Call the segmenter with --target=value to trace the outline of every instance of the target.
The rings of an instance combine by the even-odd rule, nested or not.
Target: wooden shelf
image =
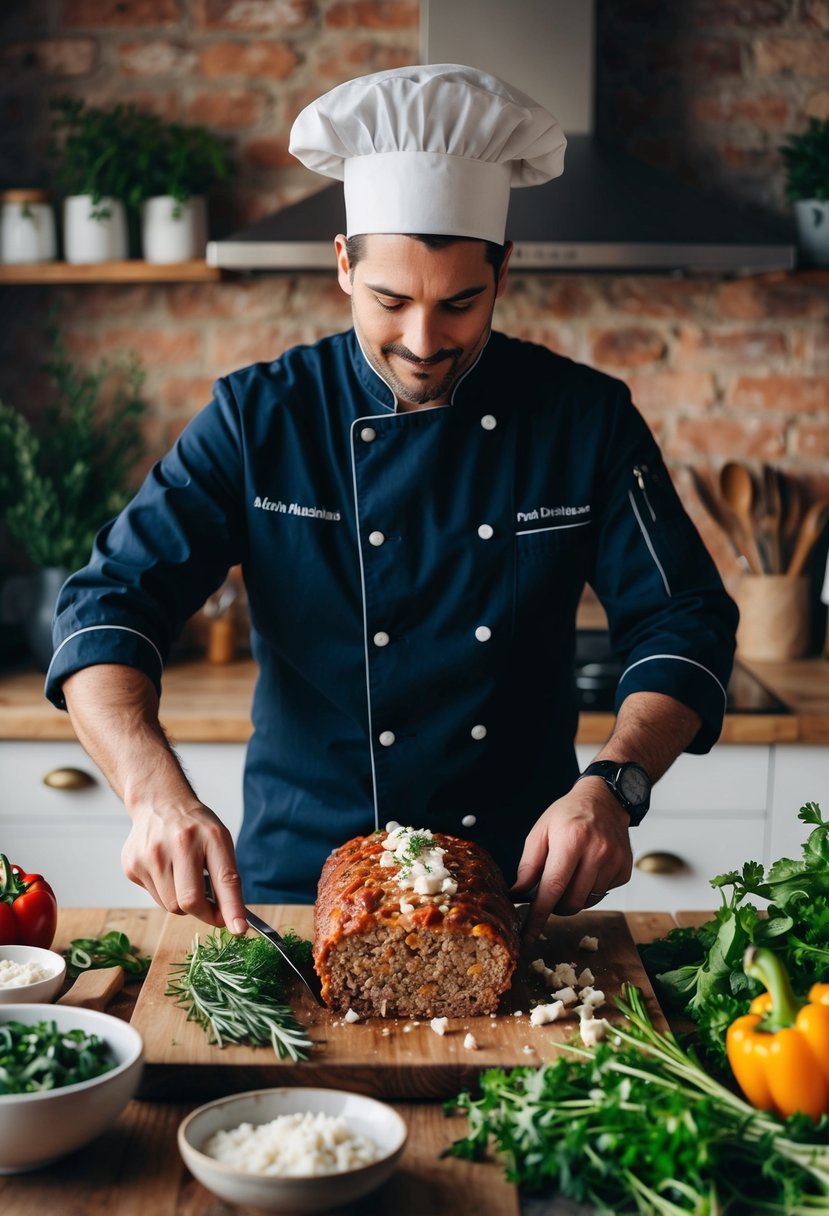
[[[222,276],[222,269],[208,266],[205,261],[191,261],[166,265],[150,264],[137,259],[91,264],[71,264],[59,261],[27,264],[0,265],[0,284],[37,284],[41,285],[60,284],[167,282],[218,282]]]

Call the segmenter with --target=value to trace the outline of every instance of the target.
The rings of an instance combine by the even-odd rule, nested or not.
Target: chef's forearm
[[[129,810],[156,799],[195,801],[195,796],[165,735],[158,716],[159,701],[155,688],[144,672],[121,664],[99,664],[79,670],[64,681],[63,690],[72,724],[79,741]]]
[[[662,776],[698,733],[702,719],[693,709],[671,697],[661,693],[640,692],[629,695],[621,704],[612,735],[595,758],[621,761],[633,761],[642,766],[654,782]]]

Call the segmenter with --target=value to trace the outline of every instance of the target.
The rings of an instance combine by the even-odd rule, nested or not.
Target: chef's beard
[[[397,397],[411,405],[425,405],[448,395],[453,386],[466,366],[462,361],[464,354],[463,348],[442,349],[426,359],[419,359],[405,347],[399,344],[391,343],[380,348],[385,361],[382,365],[382,371],[376,367]],[[446,367],[444,375],[437,381],[432,381],[431,376],[420,391],[398,377],[389,359],[392,355],[419,365],[445,363]],[[413,369],[412,374],[416,377],[420,374],[425,381],[427,374]]]

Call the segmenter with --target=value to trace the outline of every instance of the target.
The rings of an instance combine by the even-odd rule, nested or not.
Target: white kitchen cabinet
[[[774,748],[770,804],[769,861],[787,857],[798,859],[802,856],[802,845],[812,828],[798,818],[799,809],[807,802],[818,802],[825,817],[829,811],[829,747],[818,745],[795,744]]]
[[[130,827],[124,807],[78,743],[68,742],[29,742],[7,741],[0,743],[0,851],[10,859],[49,878],[61,906],[152,906],[151,898],[123,875],[120,860],[121,848]],[[190,779],[202,801],[213,808],[236,837],[242,816],[242,788],[243,746],[236,744],[191,743],[176,748]],[[81,789],[57,788],[44,784],[45,775],[70,768],[89,775],[93,782]]]
[[[767,861],[767,813],[772,755],[768,746],[720,744],[705,756],[682,754],[664,777],[654,786],[650,810],[642,824],[630,831],[635,860],[631,882],[609,894],[600,906],[604,909],[668,911],[715,908],[720,900],[709,879],[749,860]],[[595,755],[596,748],[578,747],[579,767],[583,769]]]

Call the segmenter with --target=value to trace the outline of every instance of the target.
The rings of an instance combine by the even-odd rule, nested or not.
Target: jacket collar
[[[348,343],[352,365],[359,382],[372,399],[388,412],[397,412],[397,401],[394,393],[387,383],[375,370],[364,353],[356,331],[352,328],[348,333]],[[448,405],[460,405],[476,396],[484,382],[486,358],[492,338],[492,330],[476,360],[455,385]]]

